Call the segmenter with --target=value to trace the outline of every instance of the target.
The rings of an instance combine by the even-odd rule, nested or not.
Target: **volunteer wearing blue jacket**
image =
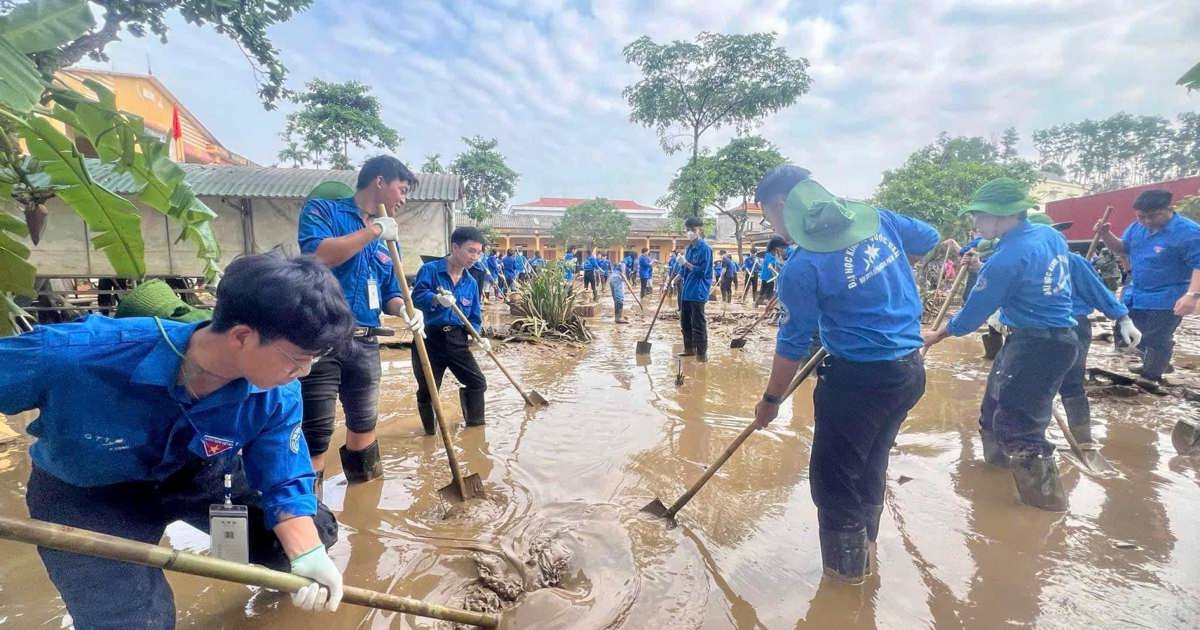
[[[779,329],[769,383],[755,410],[755,425],[763,429],[776,417],[785,392],[799,365],[813,354],[815,336],[830,355],[821,363],[813,396],[815,424],[810,463],[810,488],[818,513],[820,545],[825,575],[854,585],[864,580],[870,547],[877,537],[884,500],[888,455],[903,420],[925,391],[920,320],[922,304],[909,261],[925,254],[939,242],[938,233],[926,223],[866,204],[835,197],[809,177],[808,170],[787,164],[766,173],[755,195],[776,234],[800,245],[778,277],[778,297],[786,315]]]
[[[323,474],[338,398],[342,402],[347,429],[346,442],[339,452],[346,478],[350,483],[367,481],[382,476],[383,469],[375,431],[378,415],[378,399],[381,370],[377,330],[382,312],[403,317],[415,335],[423,328],[419,313],[410,320],[393,273],[393,264],[384,240],[398,241],[398,226],[390,216],[377,216],[380,205],[387,205],[394,216],[405,203],[408,192],[417,182],[415,175],[393,156],[378,156],[367,160],[359,171],[354,196],[341,199],[309,199],[301,209],[298,225],[298,243],[302,253],[311,254],[331,268],[357,321],[353,344],[344,352],[322,359],[301,382],[304,405],[304,433],[319,480]]]
[[[333,273],[312,258],[287,259],[266,254],[236,258],[225,270],[212,320],[186,324],[146,317],[120,319],[92,316],[70,323],[35,327],[31,332],[0,340],[0,413],[41,412],[27,429],[36,440],[30,450],[33,465],[24,495],[32,518],[158,545],[167,525],[179,519],[208,532],[210,505],[230,501],[247,507],[249,561],[311,578],[317,582],[292,596],[293,603],[310,610],[338,608],[343,579],[325,551],[337,539],[337,523],[314,495],[314,476],[302,432],[301,393],[295,378],[308,372],[317,357],[348,344],[354,321]],[[173,628],[176,620],[173,596],[162,570],[39,547],[43,562],[77,628]],[[223,478],[232,475],[231,491],[226,495]]]
[[[515,264],[518,280],[522,282],[527,282],[529,278],[529,274],[530,270],[525,250],[521,249],[517,253],[515,260]]]
[[[678,277],[681,264],[681,260],[677,249],[672,251],[667,263],[667,269],[666,290],[668,295],[673,294],[676,289],[676,278]]]
[[[648,248],[643,248],[638,259],[638,275],[640,283],[640,294],[643,298],[652,292],[651,281],[653,274],[653,270],[654,262],[648,254]]]
[[[679,263],[679,272],[682,280],[680,292],[680,317],[684,348],[680,356],[695,356],[699,362],[707,362],[707,325],[705,317],[705,309],[711,290],[713,279],[713,251],[703,238],[703,221],[697,217],[690,217],[685,222],[686,234],[692,240]]]
[[[972,214],[981,237],[998,239],[993,253],[981,269],[976,284],[959,313],[940,329],[925,333],[927,345],[932,345],[951,335],[963,336],[974,332],[999,308],[1001,322],[1011,330],[993,363],[981,406],[980,431],[985,462],[1010,468],[1023,503],[1049,511],[1064,511],[1068,504],[1058,479],[1053,447],[1045,438],[1053,401],[1078,352],[1072,305],[1070,262],[1065,241],[1052,227],[1030,223],[1026,212],[1037,205],[1021,184],[1009,178],[999,178],[982,185],[964,211]]]
[[[512,249],[508,249],[501,261],[502,269],[506,279],[506,283],[510,288],[514,286],[518,277],[517,264],[517,259]]]
[[[717,262],[717,268],[720,270],[717,272],[718,284],[721,296],[723,302],[728,303],[732,302],[733,285],[733,281],[737,274],[737,266],[730,255],[722,249],[719,253],[720,258]]]
[[[1200,224],[1177,214],[1171,209],[1172,194],[1165,189],[1154,189],[1142,192],[1133,204],[1138,220],[1126,229],[1120,240],[1111,233],[1109,224],[1098,225],[1097,229],[1109,249],[1116,255],[1126,254],[1130,259],[1131,279],[1122,296],[1124,304],[1129,308],[1132,321],[1144,334],[1139,348],[1144,354],[1143,365],[1134,370],[1149,380],[1159,381],[1169,366],[1174,347],[1174,333],[1184,316],[1194,313],[1200,300]]]
[[[574,248],[568,247],[563,257],[564,279],[569,286],[574,281],[577,262]],[[582,252],[580,254],[582,257]]]
[[[745,279],[752,296],[752,301],[757,302],[759,282],[758,268],[761,263],[761,259],[758,251],[756,247],[752,247],[748,256],[742,262],[741,268],[745,273],[746,277]]]
[[[595,248],[585,256],[581,251],[580,256],[584,258],[580,268],[583,272],[584,284],[584,292],[590,288],[593,294],[593,301],[598,299],[597,279],[598,273],[598,259]]]
[[[451,251],[447,256],[421,265],[412,289],[414,304],[424,313],[427,354],[439,390],[445,372],[448,367],[462,386],[458,391],[464,421],[467,426],[476,426],[485,424],[485,404],[486,380],[470,350],[469,343],[472,337],[452,307],[456,302],[477,332],[482,332],[482,312],[471,275],[463,272],[478,260],[486,239],[476,227],[460,226],[451,234]],[[412,352],[413,368],[418,387],[417,394],[418,411],[425,433],[433,436],[437,427],[431,396],[422,373],[418,353]],[[491,350],[490,341],[481,338],[482,349]],[[453,297],[442,294],[439,289],[449,291]]]

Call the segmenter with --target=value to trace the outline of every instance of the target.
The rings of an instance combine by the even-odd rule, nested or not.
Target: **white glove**
[[[372,224],[380,227],[381,231],[379,239],[394,241],[398,240],[398,226],[395,220],[390,217],[377,217],[373,219]]]
[[[410,317],[407,308],[401,308],[401,317],[405,322],[408,329],[415,335],[419,335],[425,338],[425,324],[423,311],[414,308],[414,314]]]
[[[1134,325],[1129,316],[1124,316],[1117,320],[1117,330],[1122,340],[1131,349],[1136,348],[1139,344],[1142,338],[1142,332]]]
[[[455,303],[455,299],[453,295],[445,292],[439,292],[435,298],[439,305],[445,308],[452,308]]]
[[[312,584],[304,587],[291,595],[293,605],[310,612],[325,611],[335,612],[343,596],[343,577],[329,557],[323,544],[319,545],[291,561],[291,573],[314,580]]]
[[[479,347],[486,352],[492,352],[492,347],[489,339],[483,337],[479,337],[476,342]]]

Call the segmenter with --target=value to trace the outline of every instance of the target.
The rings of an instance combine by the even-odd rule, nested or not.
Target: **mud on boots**
[[[1053,446],[1046,440],[1045,432],[1051,416],[1053,400],[1078,352],[1072,308],[1070,261],[1065,241],[1053,227],[1029,222],[1028,211],[1037,205],[1020,183],[1008,178],[999,178],[982,185],[963,212],[971,214],[981,237],[998,239],[962,309],[941,328],[923,333],[928,347],[951,335],[963,336],[974,332],[999,308],[1000,322],[1011,330],[992,366],[981,407],[980,430],[988,462],[996,463],[1006,455],[1023,503],[1047,510],[1064,510],[1067,504],[1059,485]]]
[[[685,223],[686,234],[691,240],[678,264],[679,273],[681,277],[680,300],[680,320],[683,339],[684,351],[678,356],[695,356],[699,362],[707,362],[707,324],[705,316],[705,308],[712,288],[713,278],[713,251],[703,237],[703,221],[697,217],[689,217]]]
[[[1129,226],[1120,239],[1111,233],[1109,224],[1097,224],[1096,231],[1113,254],[1128,256],[1131,268],[1130,282],[1122,294],[1123,303],[1129,308],[1131,321],[1143,334],[1139,348],[1146,354],[1138,374],[1151,381],[1160,381],[1168,368],[1174,350],[1174,334],[1183,317],[1196,312],[1200,297],[1200,225],[1190,219],[1177,214],[1171,209],[1172,193],[1163,188],[1143,191],[1133,203],[1137,221]]]
[[[376,334],[382,313],[403,317],[409,330],[416,334],[425,326],[420,313],[409,319],[394,273],[391,259],[384,241],[398,239],[398,225],[392,217],[375,215],[383,204],[395,215],[404,205],[410,190],[417,182],[415,175],[393,156],[379,156],[366,161],[359,172],[354,195],[338,199],[309,198],[300,213],[297,239],[302,253],[311,254],[332,270],[357,321],[349,347],[318,361],[309,374],[300,379],[303,398],[303,431],[311,454],[313,471],[323,472],[337,404],[339,398],[346,417],[347,434],[345,446],[339,451],[348,482],[366,481],[383,475],[375,431],[378,415],[378,401],[381,372],[379,346]]]
[[[789,165],[769,171],[757,188],[757,199],[779,239],[791,238],[799,245],[776,278],[780,306],[788,313],[778,332],[769,383],[755,410],[755,426],[763,429],[777,416],[781,398],[800,364],[814,352],[813,341],[816,336],[829,355],[817,369],[819,378],[813,392],[814,426],[809,482],[817,512],[823,564],[826,576],[854,584],[861,583],[867,571],[869,544],[877,537],[885,490],[889,451],[906,416],[925,391],[920,322],[922,304],[909,260],[924,255],[939,242],[937,231],[926,223],[866,204],[835,197],[810,177],[807,170]]]
[[[485,423],[485,392],[488,384],[470,349],[471,336],[452,307],[457,304],[477,332],[482,332],[482,310],[477,298],[473,277],[463,272],[477,260],[485,244],[485,236],[475,227],[463,226],[455,229],[451,236],[451,252],[445,257],[425,263],[419,270],[412,288],[412,301],[424,315],[425,322],[424,335],[430,366],[439,389],[446,370],[450,370],[461,384],[459,398],[466,426],[479,426]],[[421,370],[419,355],[415,351],[412,355],[414,374],[418,386],[417,397],[418,409],[426,435],[433,435],[437,430],[431,396],[437,394],[428,390]],[[490,341],[481,337],[482,349],[490,350]]]

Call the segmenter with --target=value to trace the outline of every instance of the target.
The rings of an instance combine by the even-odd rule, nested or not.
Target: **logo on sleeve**
[[[206,457],[214,457],[231,449],[236,445],[233,441],[208,435],[204,435],[201,440],[205,453]]]
[[[1043,277],[1042,288],[1042,292],[1044,296],[1051,296],[1061,294],[1069,291],[1070,287],[1069,258],[1065,255],[1060,255],[1052,259]]]
[[[377,259],[383,264],[386,265],[391,265],[391,258],[384,250],[380,250],[376,252]]]
[[[289,438],[289,450],[294,454],[298,454],[300,441],[302,434],[302,425],[297,424],[292,431]]]
[[[854,289],[862,285],[883,271],[900,257],[899,248],[889,239],[882,234],[876,234],[849,247],[844,250],[843,265],[843,271],[847,281],[847,289]]]

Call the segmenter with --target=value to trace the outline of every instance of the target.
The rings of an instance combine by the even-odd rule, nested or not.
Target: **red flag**
[[[182,138],[181,122],[180,124],[179,114],[177,106],[173,103],[172,110],[172,124],[171,137],[177,141]]]

